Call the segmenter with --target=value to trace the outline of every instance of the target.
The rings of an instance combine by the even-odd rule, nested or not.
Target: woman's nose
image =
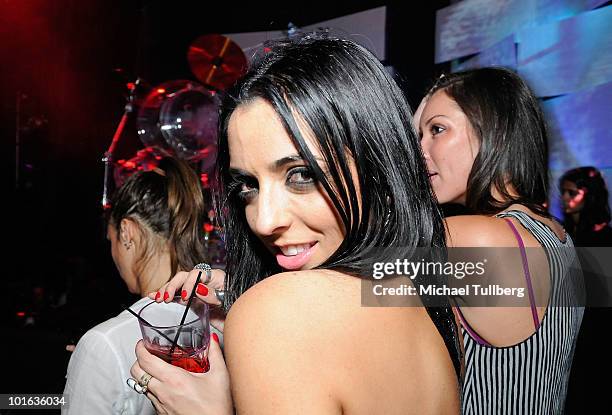
[[[274,185],[270,186],[260,186],[257,202],[257,216],[254,224],[256,233],[262,236],[269,236],[280,233],[288,228],[291,222],[290,217],[290,207],[286,192]]]
[[[569,191],[565,190],[563,191],[562,192],[562,199],[566,204],[571,198],[570,194],[569,196]]]
[[[430,151],[430,144],[428,139],[422,138],[420,144],[421,142],[421,147],[423,155],[426,161],[427,160],[431,160]]]

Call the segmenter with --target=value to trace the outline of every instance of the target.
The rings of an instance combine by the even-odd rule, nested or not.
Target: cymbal
[[[187,57],[191,70],[197,79],[207,86],[211,86],[219,90],[224,90],[231,86],[238,78],[244,74],[247,66],[247,61],[246,57],[239,46],[229,38],[218,34],[209,34],[198,37],[189,47]]]

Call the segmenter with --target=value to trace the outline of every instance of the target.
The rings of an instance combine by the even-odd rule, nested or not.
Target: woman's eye
[[[566,194],[566,193],[571,197],[573,198],[574,197],[578,194],[578,191],[570,189],[564,189],[562,193],[562,194]]]
[[[289,170],[287,181],[290,185],[301,186],[311,185],[314,181],[313,175],[311,171],[308,167],[300,167]]]
[[[242,183],[240,187],[239,193],[246,193],[251,191],[255,189],[255,188],[250,186],[250,185],[246,183]]]
[[[445,128],[439,125],[432,125],[431,127],[431,131],[432,135],[436,135],[446,130],[445,129]]]
[[[252,183],[248,181],[243,181],[241,182],[237,182],[235,187],[237,191],[236,194],[241,201],[247,201],[251,199],[257,193],[258,189],[256,183]]]

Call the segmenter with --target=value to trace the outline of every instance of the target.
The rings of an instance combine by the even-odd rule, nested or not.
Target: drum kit
[[[193,75],[200,82],[189,80],[171,80],[155,86],[142,87],[145,83],[140,78],[128,84],[129,93],[123,115],[103,159],[105,169],[102,205],[105,210],[111,208],[109,195],[111,188],[119,187],[133,172],[153,169],[163,153],[169,153],[188,162],[200,176],[205,195],[209,196],[211,171],[214,166],[217,151],[216,141],[220,95],[246,71],[247,59],[239,46],[227,37],[215,33],[198,37],[188,48],[187,59]],[[132,113],[136,114],[137,134],[144,147],[130,160],[115,160],[115,148]],[[220,229],[213,225],[215,217],[209,212],[209,220],[204,227],[204,239],[209,249],[210,262],[223,263],[223,249]]]

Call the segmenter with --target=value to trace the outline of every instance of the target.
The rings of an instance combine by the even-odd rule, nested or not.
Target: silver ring
[[[206,277],[204,281],[203,280],[203,284],[207,284],[211,281],[212,277],[212,269],[209,264],[205,263],[199,263],[194,266],[194,269],[206,271]]]
[[[214,290],[216,298],[220,301],[219,302],[223,304],[224,302],[226,292],[223,290],[216,289]]]
[[[138,382],[138,383],[143,389],[147,389],[149,381],[152,379],[152,375],[151,375],[146,372],[144,372],[144,373],[140,378]]]

